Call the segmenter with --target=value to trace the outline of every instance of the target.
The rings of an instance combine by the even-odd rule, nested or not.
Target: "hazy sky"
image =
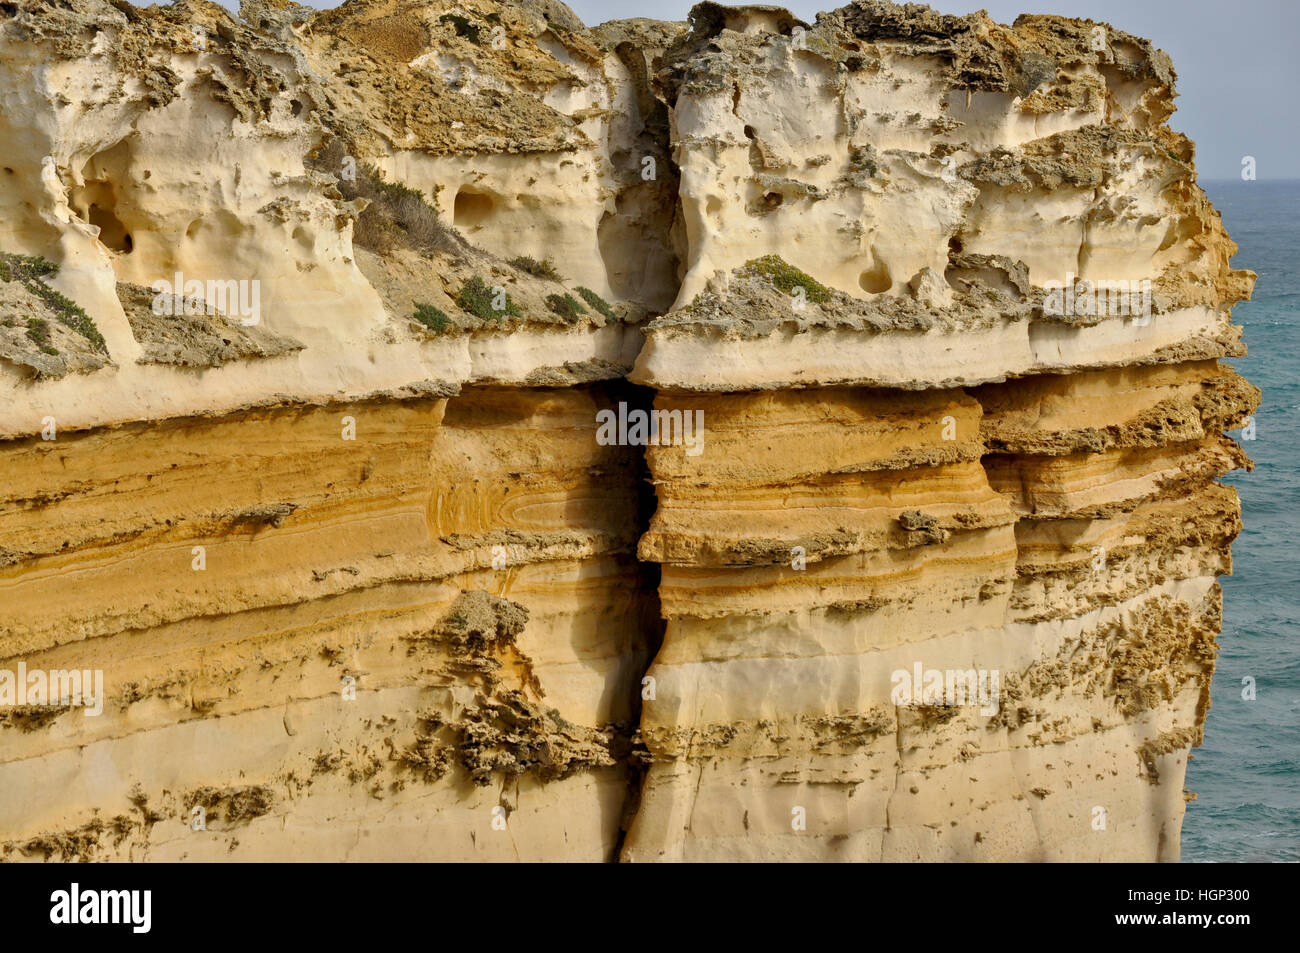
[[[1204,179],[1239,178],[1243,155],[1255,156],[1259,179],[1300,178],[1300,60],[1296,47],[1300,39],[1300,0],[1003,0],[936,0],[929,5],[942,12],[963,14],[984,8],[999,22],[1010,23],[1022,12],[1052,13],[1101,21],[1150,40],[1171,55],[1178,75],[1178,110],[1169,123],[1196,142],[1198,174]],[[610,19],[636,17],[684,20],[694,0],[570,0],[569,4],[589,26]],[[839,0],[794,0],[782,4],[810,23],[817,11],[843,5]],[[330,0],[307,0],[314,7],[338,6]],[[239,0],[220,0],[234,10]]]

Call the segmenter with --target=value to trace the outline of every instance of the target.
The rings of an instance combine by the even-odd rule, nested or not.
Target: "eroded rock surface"
[[[1245,353],[1230,311],[1255,278],[1228,265],[1235,248],[1196,182],[1192,143],[1170,129],[1175,70],[1150,42],[1092,22],[1024,15],[1015,24],[862,0],[805,23],[778,7],[698,5],[684,24],[629,19],[588,28],[555,0],[357,0],[324,12],[280,0],[246,0],[239,17],[199,0],[143,9],[114,0],[0,4],[0,790],[0,853],[6,859],[1177,860],[1186,758],[1202,733],[1240,504],[1217,478],[1250,462],[1227,435],[1257,407],[1259,392],[1220,360]],[[3,694],[20,662],[26,671],[102,672],[101,712],[57,695]],[[656,411],[657,445],[626,425],[604,440],[600,414]]]

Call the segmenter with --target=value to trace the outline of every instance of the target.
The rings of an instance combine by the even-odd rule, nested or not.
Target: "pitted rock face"
[[[1176,860],[1187,754],[1202,734],[1240,505],[1218,477],[1251,463],[1224,431],[1244,425],[1260,394],[1220,360],[1245,353],[1230,308],[1249,295],[1254,274],[1229,267],[1235,247],[1196,181],[1193,144],[1169,128],[1176,74],[1151,42],[1093,22],[1026,14],[1012,23],[863,0],[804,22],[780,7],[698,4],[682,24],[632,18],[589,28],[555,0],[355,0],[325,12],[282,0],[246,0],[239,16],[200,0],[139,9],[119,0],[7,0],[0,11],[0,679],[0,851],[6,859]],[[76,672],[104,681],[99,702],[56,695]],[[51,675],[45,695],[15,692],[18,665]]]

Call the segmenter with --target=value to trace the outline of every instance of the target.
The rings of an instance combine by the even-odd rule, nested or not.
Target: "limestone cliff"
[[[589,29],[556,0],[356,0],[324,12],[280,0],[246,0],[239,17],[201,0],[143,9],[118,0],[0,2],[0,799],[3,859],[1177,860],[1186,760],[1204,725],[1239,501],[1217,478],[1249,462],[1226,434],[1255,410],[1259,393],[1219,360],[1245,353],[1229,312],[1253,284],[1196,180],[1192,144],[1169,128],[1175,71],[1150,42],[1092,22],[1024,15],[1012,25],[863,0],[804,23],[777,7],[696,6],[686,24],[627,19]]]

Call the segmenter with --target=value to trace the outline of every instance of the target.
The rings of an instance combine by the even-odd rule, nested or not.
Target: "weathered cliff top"
[[[1091,21],[1024,15],[1008,27],[981,13],[952,17],[919,5],[860,0],[804,23],[780,7],[697,4],[684,24],[630,18],[587,29],[565,5],[547,0],[355,0],[325,12],[279,0],[248,0],[238,16],[203,0],[139,8],[118,0],[14,1],[0,20],[0,74],[13,93],[6,112],[0,252],[34,261],[42,277],[0,286],[0,383],[19,409],[2,433],[32,432],[48,399],[77,427],[167,413],[150,394],[169,389],[173,413],[210,412],[287,396],[310,402],[434,383],[569,381],[627,374],[662,388],[692,390],[858,383],[927,388],[1071,368],[1239,353],[1225,310],[1248,294],[1253,275],[1228,266],[1235,248],[1196,182],[1192,144],[1168,127],[1176,80],[1168,57],[1145,40]],[[249,322],[199,294],[205,317],[147,314],[147,291],[179,274],[203,284],[258,283],[261,329],[223,330]],[[1073,280],[1142,288],[1156,331],[1096,308],[1051,308],[1051,289]],[[813,347],[793,365],[723,377],[708,352],[724,343],[747,365],[776,334]],[[1003,342],[966,366],[925,366],[926,337],[989,334]],[[914,352],[906,381],[888,376],[861,349],[883,334]],[[853,366],[815,366],[823,334],[848,335]],[[1080,345],[1049,357],[1038,343],[1062,332]]]

